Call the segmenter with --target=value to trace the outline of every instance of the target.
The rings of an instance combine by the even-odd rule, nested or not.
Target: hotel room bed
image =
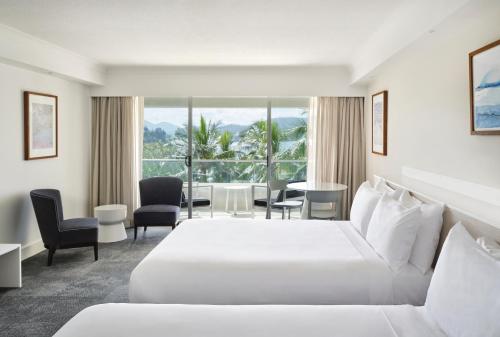
[[[57,332],[55,337],[103,336],[188,337],[232,336],[249,337],[301,336],[316,337],[462,337],[496,337],[500,335],[500,322],[497,317],[500,310],[500,284],[498,280],[500,276],[499,243],[484,240],[479,245],[461,224],[457,224],[450,232],[438,261],[425,301],[425,306],[397,305],[379,306],[353,305],[341,306],[323,305],[299,305],[295,306],[279,305],[222,305],[140,304],[105,304],[88,308],[79,313]]]
[[[396,274],[347,220],[330,222],[305,220],[298,221],[226,219],[185,221],[159,244],[134,270],[131,275],[129,289],[129,301],[138,303],[197,304],[403,304],[423,305],[432,272],[428,272],[424,275],[409,263]]]
[[[386,337],[447,337],[423,308],[406,305],[396,306],[288,306],[281,305],[233,306],[156,304],[102,304],[85,309],[68,322],[54,337],[106,337],[111,336],[132,337],[136,336],[159,337],[189,337],[198,336],[209,337],[236,336],[269,337],[273,336],[344,337],[365,337],[369,336]]]

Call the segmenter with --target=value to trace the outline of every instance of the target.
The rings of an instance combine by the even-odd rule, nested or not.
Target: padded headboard
[[[500,242],[500,229],[487,223],[487,222],[467,212],[446,204],[446,203],[432,198],[413,190],[399,184],[397,184],[379,176],[374,175],[375,179],[384,179],[389,186],[393,188],[402,188],[408,190],[412,196],[426,203],[433,203],[444,204],[443,225],[441,232],[440,239],[434,262],[435,263],[450,229],[459,221],[464,225],[472,236],[476,238],[482,236],[493,238],[498,242]]]

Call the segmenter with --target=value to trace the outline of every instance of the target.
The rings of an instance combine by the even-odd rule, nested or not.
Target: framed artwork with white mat
[[[58,100],[57,96],[47,94],[25,91],[24,94],[24,150],[25,160],[30,160],[48,158],[53,158],[58,156]]]
[[[385,90],[372,95],[372,153],[387,156],[387,102],[388,92]]]

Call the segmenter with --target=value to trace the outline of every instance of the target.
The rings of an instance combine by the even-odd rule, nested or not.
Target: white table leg
[[[228,212],[229,194],[229,190],[226,190],[226,201],[225,208],[225,212]]]
[[[248,194],[246,189],[244,190],[242,191],[244,191],[245,199],[245,203],[246,211],[249,211],[248,200]]]
[[[236,190],[234,193],[233,191],[233,215],[236,216],[237,214],[237,196],[238,194]]]

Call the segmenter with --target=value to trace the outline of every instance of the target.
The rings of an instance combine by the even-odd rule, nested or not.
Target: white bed
[[[220,306],[198,305],[140,304],[105,304],[88,308],[79,313],[54,335],[54,337],[107,337],[111,336],[130,337],[142,336],[147,337],[214,337],[233,336],[244,337],[248,336],[257,337],[297,336],[320,337],[447,337],[429,316],[424,307],[402,306],[273,306]]]
[[[500,321],[497,316],[500,311],[500,282],[500,261],[497,257],[500,247],[497,243],[489,247],[480,247],[462,225],[458,224],[450,232],[449,237],[444,244],[425,302],[425,306],[417,307],[409,305],[372,306],[354,305],[343,306],[319,305],[314,306],[302,305],[293,306],[281,305],[244,305],[236,306],[161,304],[106,304],[88,308],[79,313],[57,332],[55,337],[103,336],[142,337],[211,337],[246,337],[304,336],[313,337],[494,337],[500,336]]]
[[[130,301],[138,303],[197,304],[403,304],[423,305],[432,273],[423,274],[409,263],[395,274],[348,221],[333,222],[304,220],[299,221],[223,219],[185,221],[158,245],[133,271],[130,279],[129,294]]]

